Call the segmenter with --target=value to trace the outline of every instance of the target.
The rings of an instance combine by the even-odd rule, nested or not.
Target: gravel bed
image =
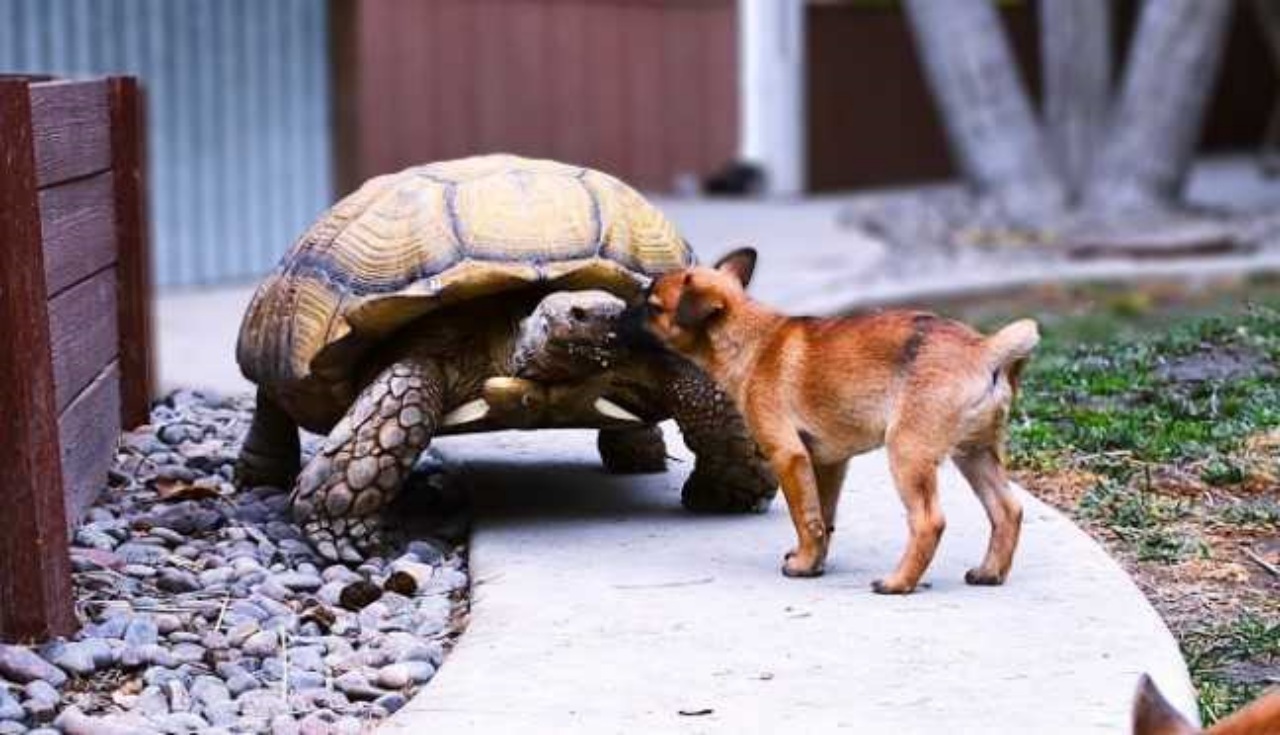
[[[328,564],[311,551],[289,519],[287,490],[271,487],[237,489],[232,482],[234,462],[251,414],[252,400],[178,391],[153,409],[152,423],[124,436],[106,489],[76,531],[71,552],[81,630],[71,638],[36,646],[0,645],[0,734],[144,735],[148,733],[356,733],[369,731],[431,679],[466,620],[468,582],[465,551],[466,516],[437,457],[425,457],[390,516],[399,520],[391,536],[415,540],[394,542],[386,558],[372,558],[357,568]]]

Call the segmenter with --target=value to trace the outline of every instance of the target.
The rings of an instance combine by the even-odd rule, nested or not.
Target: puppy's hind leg
[[[880,594],[906,594],[913,591],[932,560],[946,525],[937,497],[937,480],[938,458],[895,443],[891,440],[888,447],[891,472],[896,486],[908,514],[909,537],[907,545],[895,571],[887,577],[873,581],[873,591]]]
[[[981,565],[968,571],[964,580],[970,585],[1000,585],[1006,580],[1019,539],[1022,517],[1022,506],[1010,489],[1006,473],[994,446],[964,447],[953,454],[952,459],[970,485],[984,507],[992,527],[988,548]]]
[[[828,537],[834,532],[836,513],[841,491],[847,468],[847,461],[824,464],[814,463],[814,467],[823,518],[825,523]]]

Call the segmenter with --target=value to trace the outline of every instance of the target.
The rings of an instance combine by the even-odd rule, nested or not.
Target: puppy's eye
[[[650,298],[646,303],[648,309],[651,313],[658,314],[662,313],[663,309],[661,301],[656,298]]]

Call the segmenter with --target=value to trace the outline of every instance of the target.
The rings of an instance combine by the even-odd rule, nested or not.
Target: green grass
[[[1076,340],[1072,333],[1097,331],[1098,317],[1088,318],[1085,329],[1071,322],[1049,330],[1026,375],[1011,431],[1010,452],[1016,464],[1032,468],[1061,466],[1068,457],[1089,470],[1126,484],[1145,464],[1199,465],[1201,478],[1211,484],[1232,484],[1244,478],[1241,469],[1229,458],[1245,438],[1280,424],[1280,380],[1273,372],[1280,364],[1280,312],[1267,306],[1252,306],[1234,316],[1205,316],[1145,330],[1140,323],[1111,317],[1110,340]],[[1227,351],[1258,367],[1253,373],[1194,381],[1181,381],[1161,370],[1161,365],[1182,358],[1209,359]]]
[[[1266,685],[1242,683],[1230,675],[1232,667],[1245,660],[1264,665],[1280,666],[1280,621],[1268,621],[1254,615],[1245,615],[1227,624],[1200,629],[1183,636],[1182,642],[1183,653],[1199,692],[1201,719],[1207,723],[1214,722],[1260,694]]]

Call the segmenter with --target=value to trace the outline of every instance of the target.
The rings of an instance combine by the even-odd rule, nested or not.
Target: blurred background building
[[[924,82],[905,15],[893,0],[244,0],[0,0],[0,71],[64,74],[127,73],[141,75],[149,96],[155,274],[163,287],[243,280],[263,273],[326,205],[367,177],[420,162],[499,150],[562,159],[610,171],[652,192],[691,191],[737,160],[762,166],[768,193],[788,196],[947,179],[954,175],[942,125]],[[1202,151],[1254,150],[1260,143],[1277,91],[1276,71],[1256,15],[1240,11],[1233,18],[1222,67],[1202,135]],[[998,6],[1032,100],[1039,96],[1036,2],[1005,1]],[[1137,2],[1115,1],[1116,59],[1123,57]]]

